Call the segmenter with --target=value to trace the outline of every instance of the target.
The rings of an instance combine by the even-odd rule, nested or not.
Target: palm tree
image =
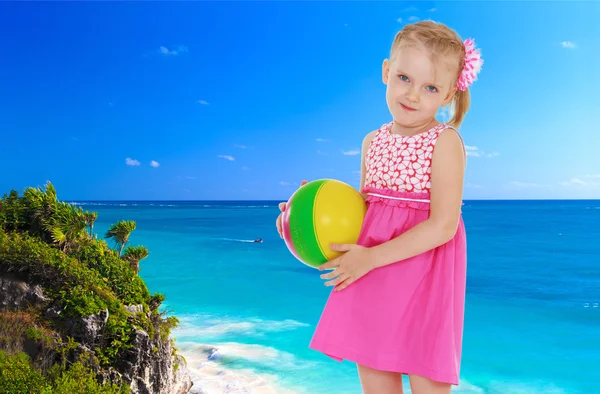
[[[85,220],[89,229],[89,234],[91,238],[93,235],[93,230],[94,224],[98,216],[98,212],[91,212],[85,211],[84,214]]]
[[[23,193],[23,200],[27,214],[30,219],[30,229],[34,234],[38,234],[48,241],[52,236],[51,234],[43,233],[44,229],[51,225],[52,217],[57,208],[58,201],[56,191],[53,184],[48,181],[45,185],[45,190],[39,187],[35,188],[31,187],[27,188]]]
[[[119,248],[119,256],[121,256],[123,250],[129,239],[131,233],[136,227],[136,221],[126,221],[122,220],[112,225],[106,233],[105,236],[106,239],[112,238]]]
[[[122,259],[129,262],[131,267],[137,275],[139,272],[139,262],[148,256],[148,249],[144,246],[128,246],[125,250],[123,254]]]
[[[65,202],[60,201],[55,206],[53,215],[44,221],[44,228],[51,237],[54,242],[58,244],[61,249],[66,252],[70,251],[77,241],[81,239],[84,235],[87,224],[85,218],[84,214],[81,208]]]

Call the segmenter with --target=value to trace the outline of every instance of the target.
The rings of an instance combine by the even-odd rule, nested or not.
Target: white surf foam
[[[321,362],[303,360],[290,353],[269,346],[228,341],[224,337],[243,338],[262,337],[267,334],[292,330],[309,325],[292,319],[279,321],[251,318],[242,319],[233,317],[201,314],[180,316],[180,326],[173,331],[179,352],[186,358],[194,385],[189,394],[323,394],[331,392],[324,381],[322,387],[315,379],[325,378],[321,374],[325,365]],[[491,382],[482,387],[470,383],[463,378],[459,386],[453,387],[452,392],[458,394],[567,394],[565,391],[549,383],[535,382],[520,383],[503,381]],[[336,392],[336,394],[360,394],[360,389],[353,391]],[[289,380],[282,382],[281,377],[293,378],[294,387],[290,387]],[[412,394],[406,377],[404,393]],[[199,343],[201,341],[211,342],[211,344]]]
[[[209,394],[300,394],[306,393],[305,389],[284,387],[274,373],[259,373],[256,371],[262,367],[293,370],[305,368],[310,365],[297,361],[292,354],[279,351],[273,348],[257,345],[250,345],[235,343],[226,343],[211,345],[186,342],[177,344],[181,352],[186,359],[194,385],[190,393]],[[244,361],[250,364],[252,368],[231,368],[227,365],[236,361]]]
[[[295,370],[309,368],[313,364],[297,359],[293,354],[270,347],[254,344],[246,344],[223,340],[227,337],[242,338],[263,337],[272,333],[292,330],[308,325],[294,320],[268,320],[257,318],[249,318],[241,319],[237,317],[202,314],[180,315],[180,326],[172,331],[180,353],[186,358],[194,383],[191,393],[214,394],[248,393],[255,394],[296,394],[305,393],[305,389],[284,387],[277,375],[284,373],[291,373]],[[197,343],[201,341],[211,342],[211,344]]]
[[[230,317],[221,317],[209,315],[182,315],[180,318],[180,326],[172,332],[178,337],[194,337],[221,336],[224,334],[229,334],[255,336],[263,336],[270,333],[292,330],[302,327],[308,326],[308,324],[289,319],[280,321],[276,320],[266,320],[258,318],[249,318],[242,320]]]

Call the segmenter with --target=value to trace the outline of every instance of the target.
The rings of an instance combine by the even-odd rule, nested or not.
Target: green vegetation
[[[140,261],[149,255],[146,247],[128,245],[131,232],[137,227],[134,221],[121,221],[113,225],[101,239],[93,232],[98,213],[85,211],[80,207],[58,200],[54,186],[48,182],[44,188],[27,188],[21,197],[14,189],[0,199],[0,276],[16,278],[32,285],[40,285],[48,301],[23,310],[14,311],[0,310],[0,350],[0,388],[0,392],[21,393],[103,393],[128,393],[128,387],[124,384],[119,385],[101,384],[97,377],[110,368],[119,370],[121,360],[132,346],[131,340],[134,329],[141,329],[147,332],[152,340],[169,340],[170,330],[178,324],[177,319],[158,311],[164,295],[150,294],[144,282],[138,275]],[[68,335],[67,323],[72,320],[96,314],[108,309],[108,320],[94,342],[94,348],[88,350]],[[133,314],[126,310],[125,305],[141,305],[143,312]],[[113,250],[104,239],[112,239],[117,246]],[[49,318],[48,309],[60,312]]]

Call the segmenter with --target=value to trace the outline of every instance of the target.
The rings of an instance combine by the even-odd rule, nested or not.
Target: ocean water
[[[166,294],[165,309],[181,319],[181,326],[174,333],[177,348],[186,358],[195,382],[192,394],[200,388],[206,393],[311,393],[360,394],[361,390],[354,365],[349,362],[339,363],[309,349],[308,345],[329,291],[319,277],[319,272],[301,264],[290,255],[276,231],[277,202],[262,201],[240,202],[77,202],[85,208],[100,213],[94,230],[102,237],[110,224],[122,219],[136,220],[137,228],[131,236],[131,244],[143,244],[149,248],[149,257],[142,261],[140,273],[152,291]],[[468,282],[461,384],[453,390],[457,393],[522,394],[600,393],[600,201],[466,201],[463,210],[468,239]],[[260,236],[265,243],[250,242]]]

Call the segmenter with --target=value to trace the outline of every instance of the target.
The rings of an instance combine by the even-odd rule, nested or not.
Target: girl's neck
[[[422,125],[414,126],[404,126],[400,124],[395,120],[394,120],[390,131],[392,134],[396,134],[409,137],[421,134],[428,131],[439,124],[441,123],[434,118],[428,122]]]

